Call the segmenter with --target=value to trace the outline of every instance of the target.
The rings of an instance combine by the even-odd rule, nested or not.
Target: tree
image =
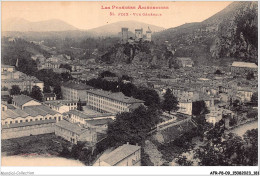
[[[245,139],[246,145],[245,150],[246,148],[245,156],[246,158],[244,162],[247,162],[244,164],[249,165],[257,165],[258,161],[258,129],[251,129],[253,130],[248,130],[243,136],[244,141]]]
[[[177,98],[173,95],[170,89],[167,89],[165,94],[164,97],[164,101],[162,103],[162,110],[167,111],[170,113],[171,110],[177,111],[179,109],[178,104]]]
[[[200,101],[198,101],[192,102],[192,114],[196,116],[203,115],[207,114],[208,112],[208,110],[204,101],[202,100]]]
[[[222,74],[220,70],[216,70],[214,74],[218,74],[218,75]]]
[[[253,105],[258,105],[258,92],[254,92],[251,98],[251,103],[252,101]]]
[[[68,64],[62,64],[61,63],[60,68],[64,68],[70,71],[72,71],[72,67]]]
[[[25,90],[20,93],[24,95],[30,96],[30,93],[26,90]]]
[[[113,122],[108,124],[107,139],[107,146],[116,146],[121,145],[127,142],[129,142],[132,144],[141,143],[146,137],[151,129],[159,122],[159,113],[158,111],[151,108],[147,108],[141,105],[138,108],[131,112],[125,112],[118,114],[117,113],[116,120]]]
[[[61,87],[58,85],[56,85],[53,90],[53,93],[57,94],[56,95],[57,99],[61,99],[62,97]]]
[[[19,95],[21,92],[21,90],[19,86],[17,85],[13,85],[10,91],[10,95]]]
[[[80,98],[77,104],[77,110],[82,111],[83,111],[83,109],[82,104]]]
[[[253,166],[258,164],[258,154],[257,156],[258,148],[258,144],[257,140],[258,138],[257,133],[258,135],[258,129],[254,129],[246,132],[243,138],[232,133],[227,133],[227,134],[223,132],[219,135],[212,136],[207,139],[209,139],[206,143],[206,145],[201,146],[195,150],[195,158],[199,159],[199,165],[206,166]],[[214,132],[218,132],[218,128],[216,128]]]
[[[188,161],[186,156],[180,156],[176,159],[176,163],[177,163],[181,166],[192,166],[193,164],[193,162],[189,160]]]
[[[36,86],[33,86],[30,96],[35,99],[39,101],[42,101],[43,99],[42,91],[41,91],[40,87]]]
[[[49,85],[48,84],[44,84],[43,91],[45,93],[51,93],[51,90]]]
[[[250,80],[255,78],[254,75],[254,73],[253,72],[249,72],[246,77],[247,80]]]
[[[117,75],[116,74],[109,71],[105,71],[101,73],[100,76],[101,78],[108,77],[116,77]]]
[[[12,104],[12,97],[9,96],[7,102],[8,104]]]
[[[1,91],[7,91],[8,89],[8,88],[4,86],[4,87],[1,88]]]

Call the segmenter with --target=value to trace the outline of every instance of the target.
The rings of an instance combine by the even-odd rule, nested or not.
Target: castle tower
[[[128,39],[128,28],[122,28],[121,32],[122,34],[121,39],[122,43],[127,43]]]
[[[143,38],[143,29],[142,28],[140,29],[135,29],[135,40],[138,41]]]
[[[148,30],[146,32],[146,40],[151,42],[151,38],[152,32],[148,26]]]

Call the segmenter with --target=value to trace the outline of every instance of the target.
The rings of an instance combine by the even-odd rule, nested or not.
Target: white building
[[[132,97],[128,97],[123,94],[122,92],[116,93],[100,90],[87,90],[86,93],[87,93],[87,97],[86,102],[87,100],[87,106],[94,110],[98,111],[99,112],[115,113],[122,112],[128,112],[136,108],[144,103],[144,101],[136,99]]]
[[[82,125],[69,122],[70,121],[63,120],[57,123],[56,124],[55,131],[55,135],[59,136],[70,142],[74,144],[76,144],[80,141],[81,142],[88,142],[93,144],[97,142],[97,134],[95,130],[93,129],[88,128],[84,128]]]
[[[107,155],[106,158],[97,161],[94,165],[95,166],[141,166],[141,147],[137,145],[131,145],[128,143],[117,148]]]

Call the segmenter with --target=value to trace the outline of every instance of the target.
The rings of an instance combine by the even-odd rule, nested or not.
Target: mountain
[[[88,30],[88,32],[90,32],[97,35],[106,36],[118,36],[121,31],[121,28],[124,27],[128,28],[128,31],[130,31],[130,35],[133,35],[135,31],[135,29],[138,29],[143,28],[144,32],[148,29],[148,27],[150,28],[152,32],[158,32],[164,30],[164,28],[157,26],[140,22],[136,21],[121,21],[117,22],[114,23],[110,24],[109,24],[99,27]]]
[[[79,29],[61,20],[55,19],[48,20],[44,21],[35,22],[31,22],[27,20],[20,18],[12,18],[11,19],[7,19],[7,20],[2,22],[2,31],[12,31],[27,32],[31,31],[38,32],[60,31],[70,31],[77,30]]]
[[[201,22],[185,24],[175,28],[171,28],[158,33],[154,34],[154,41],[161,44],[167,41],[176,51],[175,56],[190,56],[203,62],[206,60],[212,61],[212,58],[218,59],[219,58],[234,58],[237,60],[257,62],[258,33],[257,35],[258,25],[257,21],[258,17],[258,5],[256,1],[254,2],[245,1],[243,2],[234,2],[221,11]]]

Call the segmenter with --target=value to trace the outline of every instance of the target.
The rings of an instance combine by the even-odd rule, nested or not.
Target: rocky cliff
[[[206,59],[221,58],[232,57],[240,60],[257,62],[258,33],[257,35],[258,28],[257,24],[258,12],[258,2],[233,2],[228,7],[202,22],[186,24],[178,27],[169,29],[156,34],[154,38],[157,43],[165,43],[165,41],[175,47],[177,56],[190,56],[194,58],[201,58],[203,62]]]

